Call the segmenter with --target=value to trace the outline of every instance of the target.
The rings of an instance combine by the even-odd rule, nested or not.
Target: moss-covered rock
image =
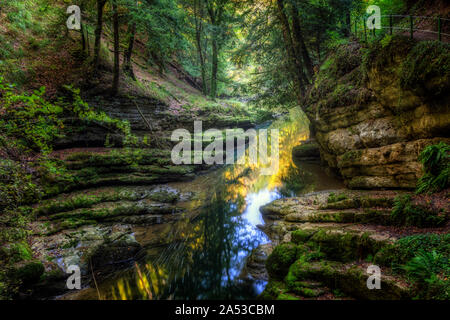
[[[39,281],[45,270],[43,264],[39,261],[30,261],[32,262],[27,262],[18,267],[12,272],[12,276],[17,279],[21,282],[23,286],[28,286],[33,284]]]
[[[315,138],[320,147],[321,159],[342,176],[347,186],[353,189],[394,188],[413,189],[422,174],[421,166],[417,159],[419,153],[426,145],[434,144],[433,138],[448,139],[448,129],[450,125],[450,109],[448,103],[449,74],[448,69],[450,59],[448,44],[435,41],[423,41],[417,42],[403,36],[387,36],[380,41],[375,41],[363,50],[358,43],[353,42],[343,45],[333,52],[323,64],[308,98],[307,114],[316,130]]]
[[[285,243],[276,247],[273,251],[268,258],[266,262],[266,267],[270,276],[277,278],[283,278],[286,274],[290,266],[296,258],[297,247],[291,243]]]
[[[380,239],[371,235],[369,232],[358,232],[334,230],[330,230],[322,229],[314,234],[309,241],[316,243],[320,246],[322,252],[326,254],[329,259],[340,261],[349,261],[357,259],[363,259],[369,255],[374,255],[383,247],[389,244],[391,242],[386,239]]]
[[[313,236],[314,232],[315,231],[309,230],[303,230],[300,229],[296,230],[291,233],[291,240],[293,243],[298,244],[306,242]]]
[[[364,299],[376,300],[380,299],[385,300],[393,300],[409,298],[411,293],[410,289],[406,284],[404,280],[387,275],[382,274],[381,279],[381,290],[371,289],[367,288],[367,280],[369,276],[366,272],[367,265],[361,266],[349,264],[347,265],[335,262],[325,261],[306,262],[300,259],[293,264],[289,270],[290,280],[294,284],[298,281],[302,281],[306,279],[311,279],[319,281],[323,283],[332,289],[336,288],[345,293],[355,298]]]

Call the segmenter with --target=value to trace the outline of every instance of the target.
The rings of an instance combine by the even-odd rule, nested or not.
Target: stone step
[[[71,211],[58,213],[49,216],[47,219],[51,221],[72,218],[86,219],[100,221],[106,220],[106,219],[118,216],[127,216],[151,214],[171,214],[179,211],[180,209],[171,205],[154,202],[150,200],[141,200],[139,201],[130,201],[108,202],[99,203],[90,208],[82,208]]]
[[[61,186],[61,189],[56,190],[51,196],[56,196],[62,193],[73,192],[79,190],[112,186],[150,186],[158,184],[162,184],[172,182],[189,181],[195,178],[195,173],[187,173],[183,174],[179,173],[172,173],[171,172],[158,174],[146,173],[118,174],[106,174],[85,179],[80,177],[76,183],[66,184]]]
[[[356,191],[347,190],[344,192],[338,190],[336,191],[325,191],[312,193],[296,197],[278,199],[260,208],[261,213],[267,216],[271,215],[281,218],[293,213],[302,212],[306,210],[328,210],[363,209],[374,208],[378,209],[387,208],[391,208],[393,204],[393,200],[397,193],[386,191],[377,191],[373,192],[367,191]]]
[[[317,249],[329,259],[337,261],[349,261],[357,259],[364,259],[369,256],[373,256],[381,249],[393,243],[398,238],[387,232],[381,232],[372,227],[355,224],[312,223],[305,223],[297,226],[297,229],[290,233],[290,240],[297,244],[310,246],[313,249]]]
[[[173,203],[190,197],[190,194],[181,194],[176,190],[167,186],[151,187],[147,186],[143,187],[134,187],[109,187],[89,189],[68,194],[64,194],[52,199],[45,200],[34,208],[33,213],[37,216],[47,216],[58,213],[71,211],[82,208],[91,208],[95,205],[104,202],[133,201],[137,201],[147,199],[162,203]]]
[[[132,201],[102,202],[94,205],[90,208],[79,208],[74,210],[52,214],[41,218],[37,222],[34,230],[34,234],[53,234],[64,230],[75,229],[87,225],[95,225],[99,223],[108,223],[115,222],[123,224],[151,225],[156,224],[165,223],[179,219],[182,209],[173,205],[160,203],[145,199],[146,200]]]
[[[362,209],[358,210],[354,209],[347,209],[345,210],[306,210],[302,212],[291,213],[285,216],[285,221],[292,222],[325,222],[348,223],[375,223],[385,225],[391,225],[390,210]]]

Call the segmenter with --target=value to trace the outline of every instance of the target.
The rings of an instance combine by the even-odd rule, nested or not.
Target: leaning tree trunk
[[[94,67],[97,71],[99,64],[99,59],[101,40],[103,21],[103,9],[105,5],[106,1],[107,0],[97,0],[97,24],[95,32],[95,36],[94,55]]]
[[[120,73],[119,66],[120,68],[119,61],[119,26],[118,11],[117,4],[116,0],[112,1],[113,16],[114,50],[114,63],[113,76],[112,95],[116,95],[118,91],[119,85],[119,71]]]

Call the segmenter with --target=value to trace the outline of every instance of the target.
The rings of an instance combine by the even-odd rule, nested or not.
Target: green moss
[[[342,193],[337,195],[333,193],[330,193],[327,200],[327,203],[333,203],[341,201],[347,199],[347,195]]]
[[[278,294],[277,300],[300,300],[299,298],[292,294],[288,293],[283,293],[279,295]]]
[[[298,229],[298,230],[293,231],[291,234],[291,241],[296,244],[307,242],[310,237],[314,234],[314,232],[305,230]]]
[[[20,267],[14,271],[14,277],[18,279],[22,282],[22,284],[26,286],[38,282],[42,274],[44,273],[45,269],[42,263],[37,261],[33,261],[26,264],[21,267]]]
[[[356,161],[361,158],[362,154],[362,150],[352,150],[343,154],[341,161],[344,162],[340,165],[344,166],[351,163]]]
[[[266,262],[266,267],[268,271],[270,276],[277,278],[283,278],[286,274],[291,264],[295,261],[296,257],[296,253],[297,249],[295,245],[291,243],[286,243],[280,245],[276,247],[268,258]]]
[[[398,58],[402,58],[408,55],[411,50],[415,45],[415,41],[410,39],[408,37],[400,35],[395,35],[388,38],[383,41],[376,41],[370,44],[363,56],[363,68],[368,71],[373,68],[379,70],[384,70],[394,65],[396,66]]]
[[[286,286],[282,281],[278,281],[273,279],[271,279],[266,286],[264,290],[259,297],[260,299],[267,300],[271,300],[275,299],[281,294],[285,293],[287,290]]]
[[[347,232],[343,233],[335,231],[320,230],[312,236],[311,241],[316,242],[320,247],[322,253],[326,254],[327,258],[338,261],[350,261],[356,259],[363,259],[369,255],[374,255],[381,248],[387,244],[382,241],[378,241],[374,240],[366,233],[361,234],[353,232]]]
[[[9,248],[5,247],[2,247],[1,250],[4,251],[5,258],[8,262],[13,263],[22,261],[26,261],[32,259],[32,254],[31,250],[29,246],[25,241],[23,241],[9,245]]]

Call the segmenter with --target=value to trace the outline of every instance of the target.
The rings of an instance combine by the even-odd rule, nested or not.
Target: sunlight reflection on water
[[[199,210],[194,220],[188,215],[169,228],[172,232],[161,237],[171,237],[171,242],[165,247],[152,248],[152,253],[142,262],[134,268],[123,273],[99,286],[102,296],[108,299],[243,299],[254,298],[264,290],[267,281],[248,279],[242,279],[242,272],[247,258],[253,249],[262,244],[270,243],[269,238],[256,226],[265,224],[259,208],[285,195],[297,193],[286,182],[286,177],[292,177],[292,168],[299,169],[292,159],[292,148],[301,141],[308,138],[308,125],[305,117],[297,113],[288,120],[277,121],[270,126],[280,129],[279,168],[277,173],[271,176],[260,175],[261,166],[252,164],[228,166],[197,178],[193,182],[173,184],[173,187],[184,192],[194,192],[198,196],[185,206],[186,211]],[[308,185],[307,190],[314,190],[318,185]],[[306,166],[303,170],[310,171],[310,167]]]

